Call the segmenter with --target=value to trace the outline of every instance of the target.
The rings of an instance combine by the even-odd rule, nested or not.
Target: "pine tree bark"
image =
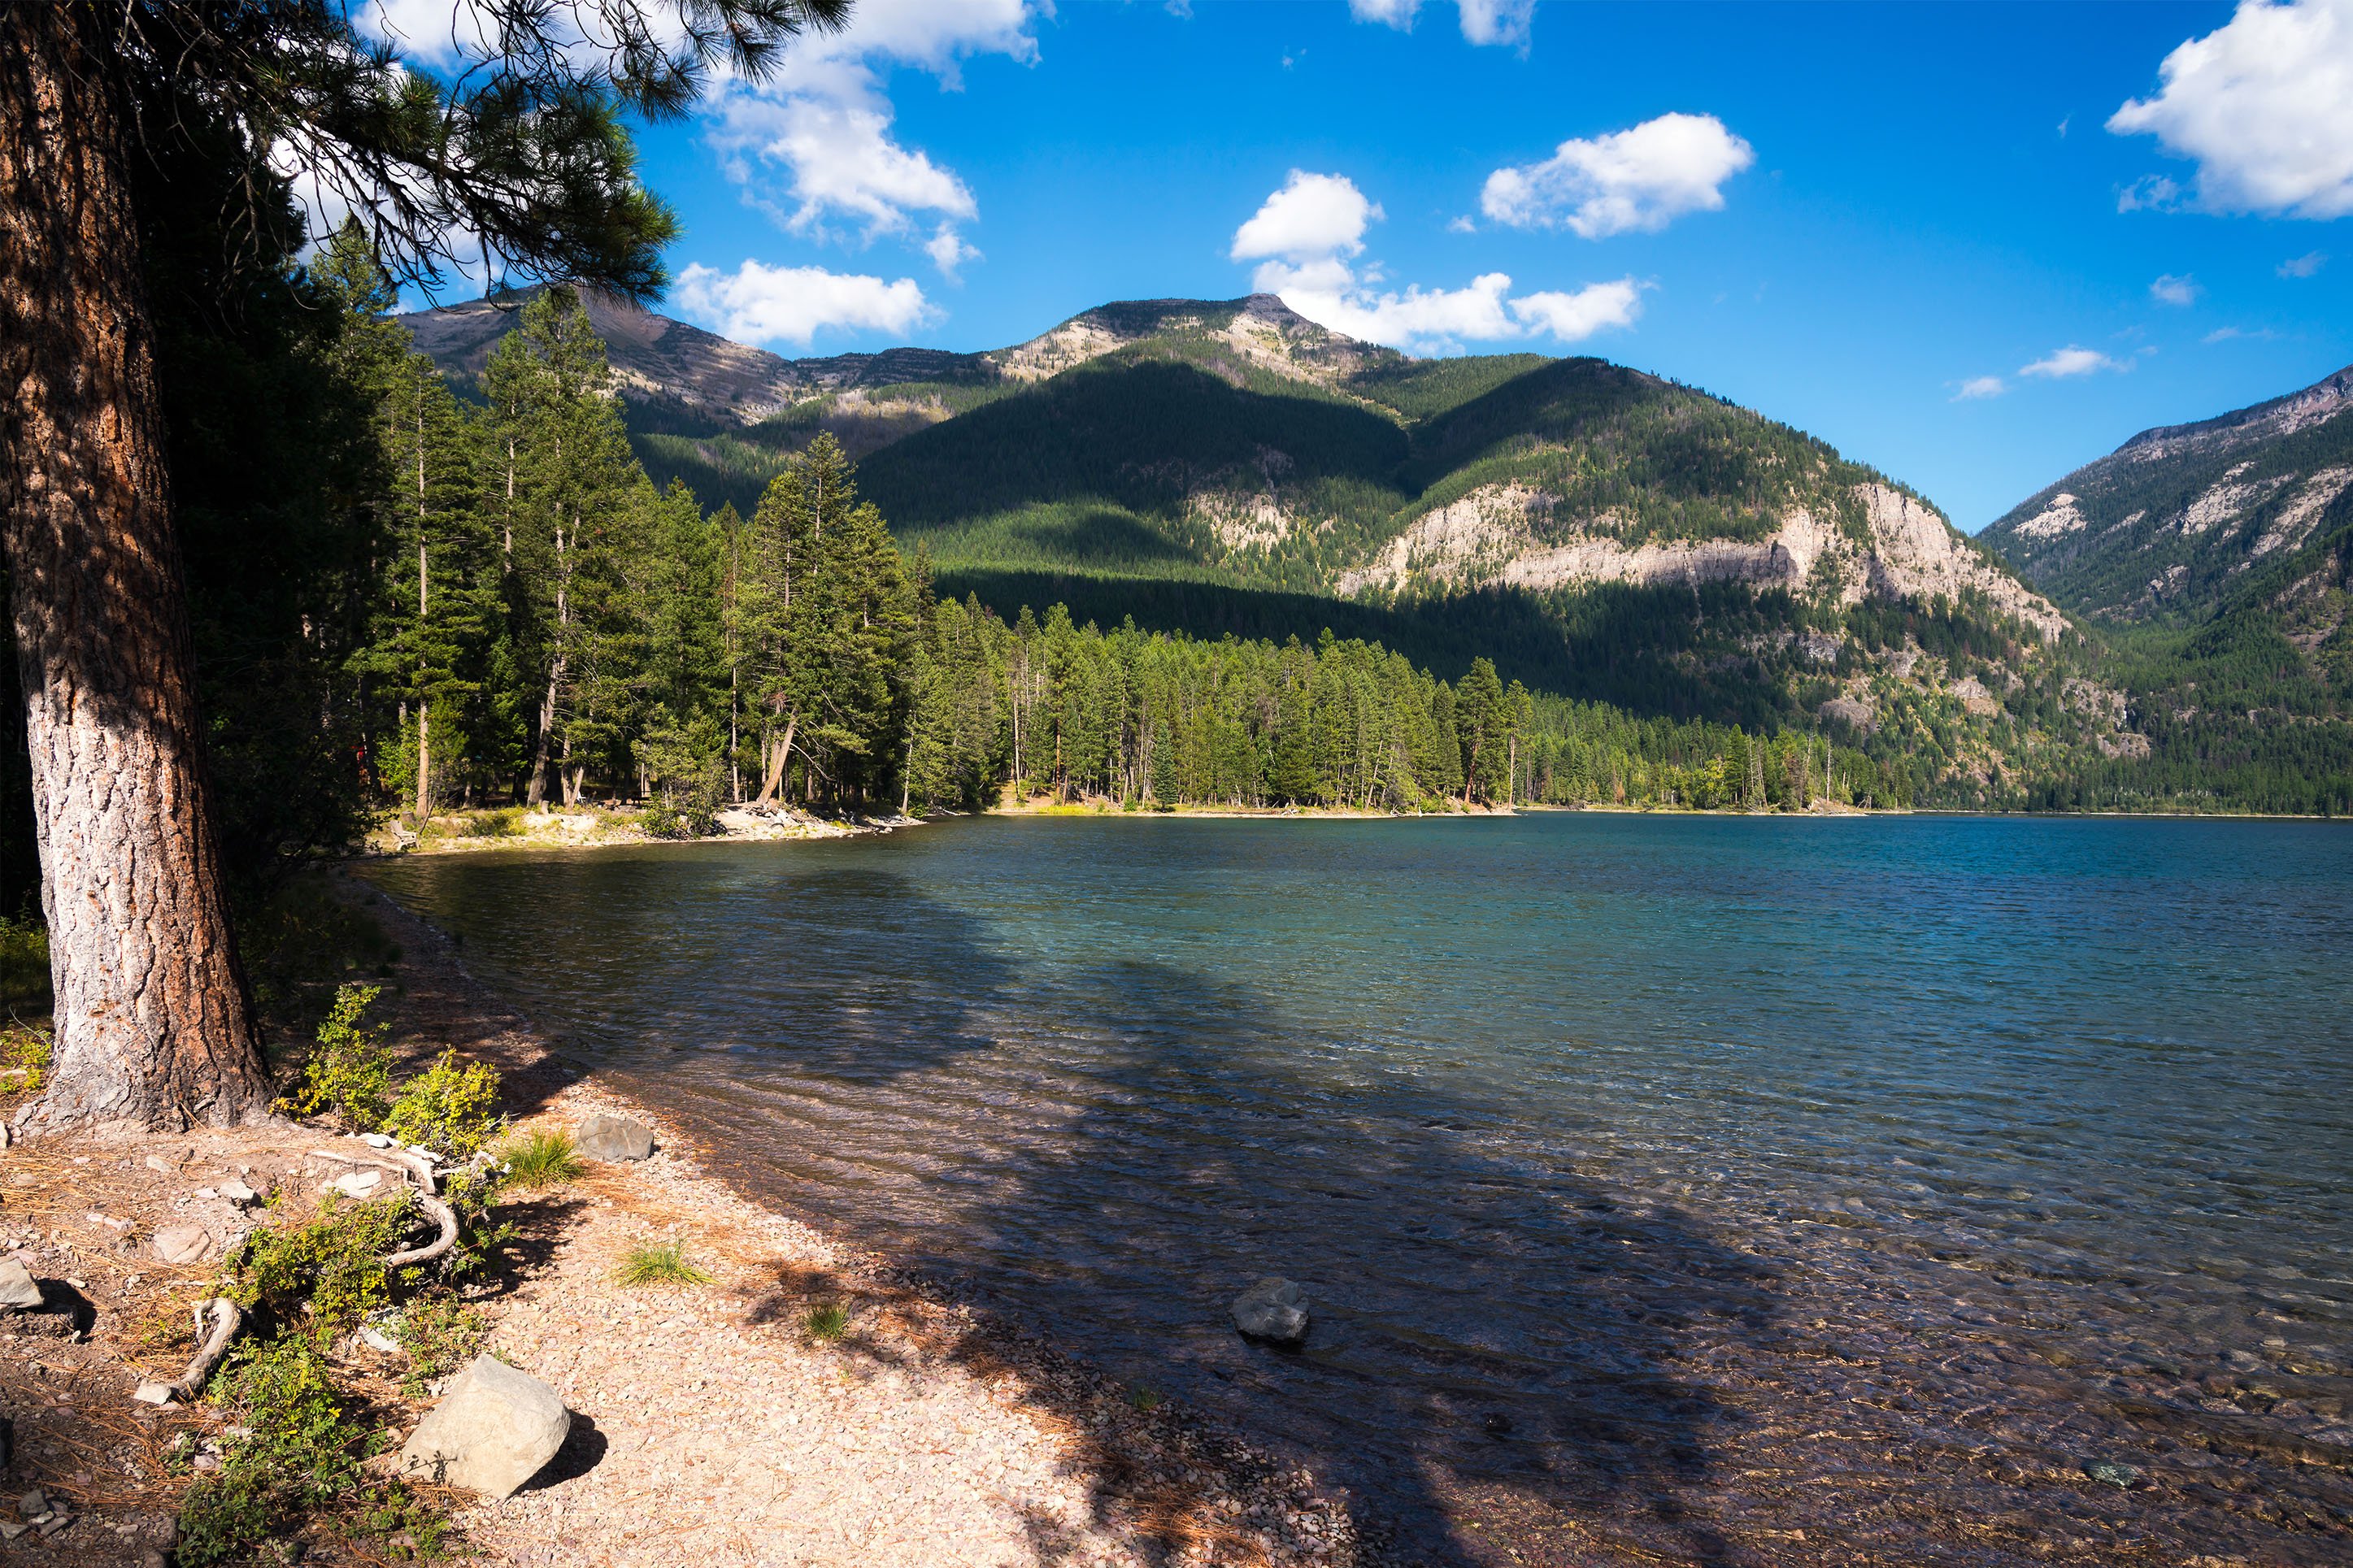
[[[51,1088],[19,1121],[40,1131],[111,1121],[170,1127],[230,1123],[262,1113],[269,1099],[262,1056],[231,931],[205,763],[185,599],[168,483],[154,354],[128,190],[123,115],[109,92],[109,59],[82,5],[15,6],[0,43],[0,529],[12,567],[14,630],[25,700],[55,990],[56,1054]]]

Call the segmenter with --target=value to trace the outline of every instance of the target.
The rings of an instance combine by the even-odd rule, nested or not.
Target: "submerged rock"
[[[581,1122],[575,1141],[579,1151],[587,1157],[606,1162],[635,1162],[649,1158],[654,1146],[651,1130],[628,1118],[599,1113],[588,1117]]]
[[[554,1387],[484,1352],[451,1381],[446,1395],[419,1425],[399,1454],[402,1471],[448,1485],[470,1489],[496,1500],[512,1495],[556,1454],[569,1430],[571,1416]]]
[[[1299,1284],[1276,1276],[1259,1280],[1233,1300],[1229,1309],[1237,1329],[1245,1335],[1293,1347],[1303,1342],[1308,1331],[1310,1319]]]
[[[2099,1459],[2085,1463],[2082,1468],[2090,1479],[2118,1488],[2130,1488],[2139,1480],[2142,1473],[2137,1467],[2114,1460]]]

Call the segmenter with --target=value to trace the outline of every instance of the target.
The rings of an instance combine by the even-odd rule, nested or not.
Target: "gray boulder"
[[[425,1417],[399,1453],[402,1472],[470,1489],[498,1500],[512,1495],[555,1455],[568,1433],[571,1416],[554,1387],[484,1352],[453,1379],[440,1403]]]
[[[1236,1327],[1247,1336],[1293,1347],[1303,1342],[1307,1335],[1310,1319],[1300,1285],[1278,1276],[1259,1280],[1233,1300],[1229,1309]]]
[[[579,1152],[586,1157],[607,1162],[630,1162],[645,1160],[652,1153],[654,1139],[650,1130],[631,1119],[598,1113],[589,1116],[581,1122],[575,1140]]]
[[[0,1260],[0,1311],[37,1310],[42,1307],[44,1299],[38,1284],[22,1261],[15,1258]]]

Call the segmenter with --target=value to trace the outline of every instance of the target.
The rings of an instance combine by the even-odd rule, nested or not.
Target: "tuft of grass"
[[[1132,1406],[1140,1413],[1149,1414],[1160,1406],[1165,1398],[1157,1391],[1145,1384],[1136,1384],[1131,1389],[1129,1397]]]
[[[847,1309],[836,1303],[824,1303],[811,1307],[802,1319],[803,1331],[811,1338],[821,1342],[832,1342],[839,1341],[847,1331],[850,1316]]]
[[[524,832],[521,809],[510,806],[488,810],[471,818],[468,826],[468,831],[471,837],[490,838],[519,837]]]
[[[702,1285],[712,1282],[709,1272],[685,1258],[682,1240],[675,1238],[638,1243],[631,1247],[616,1277],[620,1284],[635,1287]]]
[[[525,1132],[503,1145],[495,1157],[508,1168],[506,1184],[520,1190],[536,1190],[562,1184],[581,1176],[587,1168],[569,1131],[559,1128]]]

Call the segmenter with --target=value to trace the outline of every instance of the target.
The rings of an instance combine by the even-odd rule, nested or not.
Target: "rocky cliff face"
[[[1681,584],[1727,583],[1783,589],[1852,605],[1873,595],[1888,599],[1955,600],[1972,595],[2034,627],[2045,642],[2055,640],[2066,624],[2057,608],[1978,552],[1935,510],[1885,484],[1863,483],[1852,489],[1867,531],[1863,538],[1802,507],[1784,513],[1775,532],[1761,540],[1715,539],[1629,542],[1626,521],[1613,514],[1564,519],[1559,499],[1516,482],[1483,486],[1419,518],[1368,563],[1340,574],[1340,592],[1490,584],[1546,590],[1587,584]]]
[[[2069,609],[2091,618],[2119,621],[2196,619],[2212,612],[2248,573],[2269,558],[2301,549],[2353,489],[2353,371],[2350,367],[2291,395],[2205,421],[2148,430],[2021,503],[1987,530],[1983,539],[2026,578]]]

